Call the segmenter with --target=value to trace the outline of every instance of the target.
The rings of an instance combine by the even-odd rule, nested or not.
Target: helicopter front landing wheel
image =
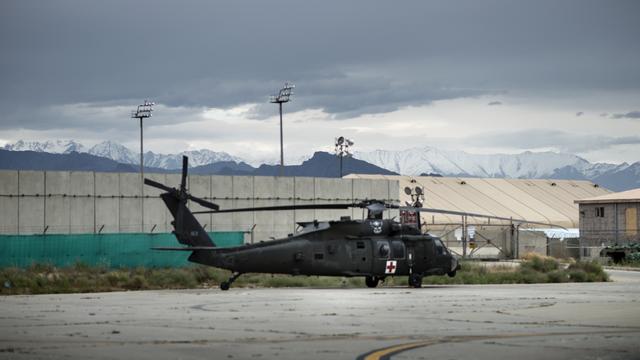
[[[418,274],[414,273],[409,276],[409,280],[408,282],[410,287],[417,288],[421,288],[422,284],[422,278],[423,278],[421,274]]]
[[[370,288],[374,288],[378,286],[380,279],[376,277],[370,276],[366,276],[365,278],[365,282],[366,286]]]

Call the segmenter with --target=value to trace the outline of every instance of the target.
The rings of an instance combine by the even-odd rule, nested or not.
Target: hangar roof
[[[582,204],[609,203],[619,203],[640,202],[640,188],[621,192],[611,193],[599,196],[580,199],[575,201],[575,203]]]
[[[359,178],[399,180],[399,198],[402,203],[411,201],[410,196],[404,193],[405,187],[423,187],[425,194],[424,207],[476,213],[554,224],[568,228],[577,228],[579,223],[579,210],[575,200],[607,194],[611,192],[589,181],[534,179],[469,178],[449,177],[398,176],[384,175],[368,175],[350,174],[346,178]],[[461,216],[453,215],[422,213],[423,223],[433,224],[454,223],[461,223]],[[487,224],[508,223],[505,221],[491,220],[468,217],[468,224]]]

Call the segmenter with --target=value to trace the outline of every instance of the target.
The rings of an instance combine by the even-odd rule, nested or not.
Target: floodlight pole
[[[144,175],[143,158],[143,118],[139,116],[140,132],[140,170],[141,178],[144,179]]]
[[[283,127],[282,106],[282,102],[278,102],[279,106],[280,126],[280,176],[284,176],[284,163],[283,144]]]
[[[279,175],[284,177],[284,164],[283,141],[283,125],[282,108],[282,104],[290,101],[291,94],[293,96],[292,90],[296,86],[286,81],[283,87],[280,91],[278,95],[271,96],[270,101],[272,103],[276,103],[279,105],[280,127],[280,166]]]
[[[140,133],[140,179],[141,213],[141,231],[144,232],[144,195],[143,197],[144,189],[144,173],[143,150],[143,119],[148,118],[152,116],[153,106],[156,103],[145,100],[143,104],[139,105],[135,111],[132,111],[131,117],[139,119]]]

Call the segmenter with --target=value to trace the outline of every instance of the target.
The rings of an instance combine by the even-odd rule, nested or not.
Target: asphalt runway
[[[87,359],[386,359],[492,359],[500,358],[537,359],[640,359],[640,272],[611,271],[614,282],[573,284],[432,286],[419,289],[397,288],[360,289],[247,289],[233,288],[226,293],[219,290],[144,291],[89,294],[23,296],[0,297],[0,358],[13,359]]]

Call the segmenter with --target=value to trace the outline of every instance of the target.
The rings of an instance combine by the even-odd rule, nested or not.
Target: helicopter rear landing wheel
[[[229,290],[229,289],[231,285],[241,274],[242,273],[233,273],[231,277],[226,281],[221,282],[220,285],[220,289],[224,291]]]
[[[423,278],[421,274],[418,274],[414,273],[409,276],[409,280],[408,282],[410,287],[417,288],[421,288],[422,284],[422,278]]]
[[[380,279],[376,277],[370,276],[366,276],[365,278],[365,282],[368,288],[376,288],[379,283]]]

